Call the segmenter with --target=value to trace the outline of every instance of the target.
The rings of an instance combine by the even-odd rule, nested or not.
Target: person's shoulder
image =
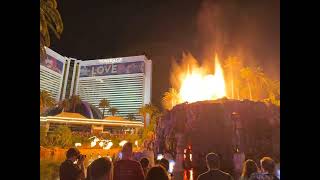
[[[60,166],[64,167],[62,166],[69,166],[74,164],[70,161],[68,160],[63,161],[60,165]]]
[[[139,165],[140,167],[140,163],[138,161],[132,160],[120,160],[116,162],[115,161],[115,166],[118,165],[126,164],[127,165],[137,165],[138,166]]]
[[[222,174],[224,176],[232,177],[229,173],[219,170],[220,174]]]
[[[135,166],[141,167],[139,166],[141,166],[140,162],[133,160],[129,160],[129,163]]]
[[[197,179],[198,180],[204,180],[208,173],[209,172],[205,172],[201,174],[200,174]]]
[[[249,178],[249,180],[266,180],[270,179],[268,175],[267,177],[267,175],[262,173],[257,172],[252,174],[251,174]]]

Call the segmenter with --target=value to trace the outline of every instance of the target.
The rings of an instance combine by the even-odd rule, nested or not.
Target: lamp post
[[[236,148],[237,151],[239,151],[240,143],[240,134],[239,129],[242,127],[239,127],[240,119],[240,115],[236,112],[232,112],[231,116],[234,126],[234,132],[235,144],[234,144]]]

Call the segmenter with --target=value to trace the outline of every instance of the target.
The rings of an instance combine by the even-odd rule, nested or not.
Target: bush
[[[46,146],[47,144],[46,129],[45,127],[41,126],[40,129],[40,145],[42,146]]]
[[[40,160],[40,179],[43,180],[55,180],[59,178],[59,168],[60,164],[61,163],[52,161],[44,160]]]
[[[90,134],[86,133],[72,133],[72,144],[74,145],[76,143],[86,144],[90,144],[91,140],[88,139],[92,136]]]
[[[70,147],[72,144],[72,134],[70,129],[66,126],[59,126],[59,127],[52,132],[52,133],[47,136],[47,142],[46,144],[50,146],[54,146],[65,147]]]

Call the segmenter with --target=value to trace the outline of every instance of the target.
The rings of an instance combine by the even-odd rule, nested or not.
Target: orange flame
[[[189,67],[186,75],[183,79],[181,85],[179,93],[182,102],[189,102],[189,103],[206,100],[213,100],[221,98],[226,96],[226,91],[223,70],[219,62],[217,55],[215,57],[215,74],[205,74],[205,70],[201,68],[192,68],[190,73]]]

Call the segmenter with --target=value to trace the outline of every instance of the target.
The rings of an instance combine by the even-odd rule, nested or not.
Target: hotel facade
[[[152,71],[152,61],[148,59],[145,55],[104,59],[88,60],[80,60],[73,58],[65,57],[46,47],[47,58],[40,63],[40,89],[47,91],[58,101],[71,97],[73,95],[79,95],[81,99],[99,108],[99,102],[104,98],[108,100],[111,106],[116,108],[120,111],[115,115],[125,117],[129,114],[134,114],[137,120],[142,121],[142,117],[138,113],[138,109],[144,105],[150,103],[151,99]]]

